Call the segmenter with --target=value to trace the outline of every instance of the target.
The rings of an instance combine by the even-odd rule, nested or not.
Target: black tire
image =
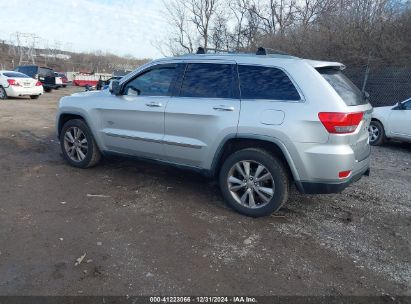
[[[386,140],[384,127],[383,126],[380,122],[376,120],[372,120],[370,124],[369,130],[370,142],[371,145],[376,146],[384,144],[385,140]],[[374,132],[374,137],[372,134],[374,130]],[[375,132],[379,132],[377,133],[375,133]]]
[[[88,126],[83,120],[79,119],[73,119],[65,123],[60,133],[60,143],[63,156],[67,162],[71,165],[75,167],[82,168],[87,168],[95,166],[99,162],[101,158],[101,154],[98,148],[91,132]],[[69,129],[74,127],[79,128],[82,132],[87,140],[87,144],[88,148],[84,159],[80,161],[76,161],[71,158],[66,150],[64,139],[66,133]]]
[[[219,174],[219,184],[223,195],[228,205],[238,212],[248,216],[255,217],[267,216],[279,210],[283,204],[287,201],[288,197],[290,180],[289,176],[283,162],[273,155],[264,150],[253,148],[247,148],[236,152],[229,156],[224,162]],[[273,196],[265,205],[261,204],[263,206],[256,208],[251,208],[242,204],[236,200],[229,189],[228,178],[231,170],[238,162],[247,160],[263,165],[267,171],[271,174],[275,189]]]
[[[30,98],[33,99],[38,99],[40,95],[30,95]]]
[[[5,90],[1,85],[0,88],[0,100],[6,100],[8,98],[7,94]]]
[[[64,88],[65,88],[68,86],[66,85],[61,86]]]
[[[52,89],[50,88],[44,88],[44,91],[48,93],[52,91]]]

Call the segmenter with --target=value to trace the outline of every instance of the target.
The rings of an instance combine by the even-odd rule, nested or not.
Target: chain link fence
[[[377,66],[369,65],[371,66],[364,65],[366,66],[348,66],[344,73],[361,89],[364,88],[370,95],[370,103],[375,107],[392,105],[411,97],[411,66]]]

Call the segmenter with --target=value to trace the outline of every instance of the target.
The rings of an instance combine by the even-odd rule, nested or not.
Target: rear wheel
[[[40,95],[30,95],[30,98],[33,99],[38,99]]]
[[[368,129],[369,133],[369,136],[370,144],[375,146],[384,144],[385,138],[385,133],[383,125],[378,121],[374,120],[373,121],[372,120]]]
[[[264,150],[258,149],[251,148],[238,151],[229,156],[225,161],[220,171],[219,182],[222,193],[225,199],[230,206],[237,211],[248,216],[257,217],[265,216],[279,210],[283,204],[287,201],[289,188],[289,180],[287,172],[282,161],[272,155]]]
[[[90,130],[84,121],[79,119],[74,119],[65,123],[60,133],[60,143],[62,152],[65,159],[73,166],[81,168],[85,168],[94,166],[99,162],[101,155]]]
[[[44,91],[48,93],[52,91],[52,89],[50,88],[44,88]]]
[[[0,100],[4,100],[8,98],[7,94],[4,88],[0,86]]]

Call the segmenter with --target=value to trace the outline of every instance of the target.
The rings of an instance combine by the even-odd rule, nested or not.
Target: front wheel
[[[84,121],[79,119],[74,119],[65,123],[60,133],[60,143],[62,152],[64,157],[68,163],[75,167],[82,168],[92,167],[98,163],[101,157],[101,155],[90,130]]]
[[[219,182],[222,193],[225,199],[230,206],[237,211],[248,216],[257,217],[266,216],[280,209],[283,204],[287,201],[289,189],[289,178],[283,162],[266,151],[261,149],[248,148],[238,151],[229,156],[225,161],[220,171]]]
[[[30,98],[33,99],[38,99],[40,95],[30,95]]]
[[[369,132],[369,136],[370,144],[375,146],[384,144],[385,138],[385,133],[383,125],[378,121],[374,120],[373,121],[372,120],[368,129]]]
[[[0,100],[4,100],[8,98],[7,95],[7,94],[4,88],[0,86]]]

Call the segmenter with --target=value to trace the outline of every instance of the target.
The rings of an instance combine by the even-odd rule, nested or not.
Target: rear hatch
[[[347,112],[352,113],[363,113],[363,116],[356,130],[352,133],[343,134],[348,137],[347,138],[351,147],[354,152],[357,161],[361,161],[365,159],[369,156],[370,152],[368,129],[371,119],[372,107],[366,99],[363,93],[340,71],[343,66],[337,67],[338,66],[327,67],[317,67],[316,69],[333,88],[338,94],[347,106]]]
[[[38,78],[39,76],[39,81],[42,82],[43,86],[47,87],[51,87],[51,88],[55,87],[56,83],[55,73],[52,69],[41,67],[39,69],[39,73]]]

